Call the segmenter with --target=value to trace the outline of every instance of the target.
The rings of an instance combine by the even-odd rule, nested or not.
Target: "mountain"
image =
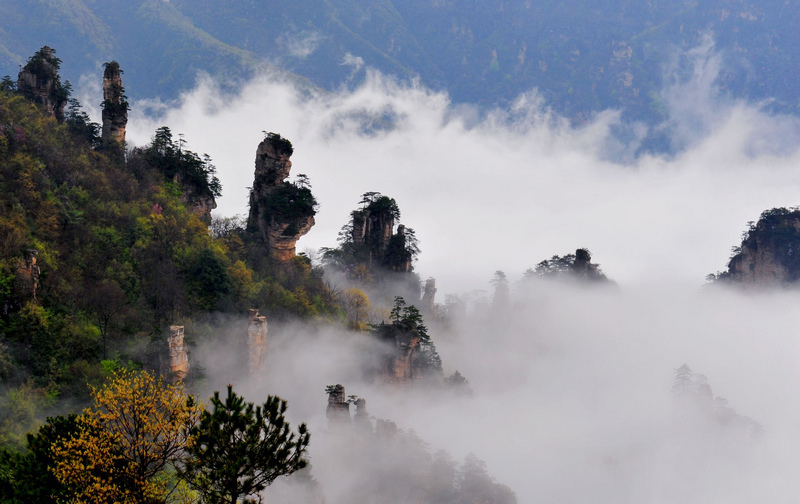
[[[417,77],[429,88],[447,90],[454,101],[488,105],[509,103],[521,93],[537,88],[554,109],[579,122],[606,108],[622,109],[627,118],[654,124],[665,119],[662,89],[693,74],[694,68],[687,52],[711,42],[721,61],[716,83],[722,95],[744,100],[769,100],[773,110],[797,114],[800,85],[791,70],[798,67],[800,12],[785,0],[755,1],[739,0],[632,2],[585,2],[581,0],[534,2],[444,0],[420,1],[310,0],[301,4],[293,2],[182,0],[104,0],[5,0],[0,11],[0,74],[14,75],[27,56],[44,44],[58,48],[68,74],[79,75],[112,58],[124,62],[133,98],[152,97],[173,98],[193,85],[196,72],[206,72],[232,85],[259,68],[282,69],[329,90],[357,81],[364,65],[401,78]]]

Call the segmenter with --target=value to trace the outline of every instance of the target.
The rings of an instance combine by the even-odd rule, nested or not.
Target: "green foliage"
[[[293,147],[291,142],[287,139],[283,138],[280,134],[272,132],[265,132],[265,139],[270,141],[271,144],[275,150],[279,155],[284,154],[290,156],[293,154]]]
[[[196,305],[203,310],[211,311],[217,308],[220,299],[231,292],[231,280],[224,265],[222,260],[217,257],[211,249],[204,248],[196,255],[188,269],[189,281],[188,280],[189,296],[193,297]]]
[[[194,152],[184,149],[182,138],[178,143],[174,142],[171,131],[166,125],[157,129],[151,144],[139,152],[149,164],[163,173],[167,180],[176,179],[190,188],[199,195],[207,194],[217,197],[221,196],[221,184],[216,176],[216,169],[208,155],[200,156]]]
[[[26,98],[40,105],[47,103],[53,107],[56,119],[63,123],[63,108],[69,99],[71,91],[71,86],[69,81],[62,83],[58,72],[62,61],[55,56],[55,50],[46,45],[29,58],[23,70],[32,74],[36,83],[51,82],[48,96],[40,97],[37,89],[27,81],[19,82],[17,91]]]
[[[210,160],[185,150],[166,127],[158,130],[150,147],[132,151],[126,160],[96,148],[96,130],[74,100],[65,125],[43,116],[24,96],[3,89],[0,93],[0,237],[0,304],[5,309],[0,321],[0,374],[5,392],[0,444],[22,447],[25,433],[37,426],[54,400],[85,402],[90,397],[86,383],[99,384],[112,370],[108,364],[118,361],[157,366],[163,328],[181,319],[210,320],[211,312],[222,311],[238,316],[257,306],[272,318],[338,316],[339,306],[322,279],[322,270],[301,257],[280,268],[266,259],[261,246],[248,240],[240,218],[213,232],[188,209],[185,198],[188,185],[174,179],[188,179],[218,194]],[[301,179],[289,189],[301,202],[300,208],[314,207],[307,180]]]
[[[125,113],[129,110],[129,104],[123,87],[116,84],[112,85],[112,100],[107,99],[102,102],[101,107],[112,116],[116,116]],[[120,73],[125,73],[120,68],[119,62],[114,61],[106,62],[103,65],[107,73],[110,69]]]
[[[728,264],[729,271],[707,275],[706,280],[710,282],[719,281],[730,281],[733,265],[743,257],[743,249],[752,253],[762,250],[768,251],[778,264],[784,267],[787,273],[785,280],[788,284],[800,280],[800,234],[797,230],[800,225],[800,208],[789,208],[781,207],[767,210],[762,213],[757,223],[750,221],[742,236],[741,246],[733,247],[731,257]]]
[[[309,187],[301,186],[289,183],[285,183],[275,187],[261,202],[266,214],[278,216],[283,220],[297,219],[315,215],[318,204]]]
[[[442,377],[442,362],[434,343],[428,333],[421,313],[414,305],[407,305],[403,297],[396,296],[390,314],[390,324],[381,323],[380,325],[372,326],[373,333],[379,340],[391,343],[399,341],[408,342],[417,341],[417,349],[412,355],[412,370],[413,376],[426,377]]]
[[[575,254],[568,254],[563,256],[554,255],[552,258],[544,260],[536,265],[534,273],[535,276],[543,276],[548,277],[555,276],[572,271],[572,266],[575,261]]]
[[[321,249],[325,263],[345,271],[352,280],[361,280],[356,276],[367,276],[371,279],[376,278],[381,282],[390,277],[392,272],[405,273],[413,271],[412,263],[421,252],[418,240],[413,229],[399,226],[395,234],[393,230],[394,225],[400,218],[400,210],[395,200],[376,192],[365,192],[358,203],[363,207],[353,211],[349,222],[342,227],[338,237],[339,247]],[[383,233],[388,228],[389,237]]]
[[[76,99],[70,98],[68,102],[67,112],[65,120],[65,124],[69,127],[70,132],[77,138],[93,147],[99,146],[101,139],[101,127],[97,122],[92,122],[88,114],[82,110],[80,102]]]
[[[280,476],[290,474],[306,466],[307,462],[304,457],[310,436],[304,424],[300,424],[296,435],[285,420],[286,402],[278,397],[269,396],[263,405],[255,406],[236,394],[229,384],[225,401],[221,400],[217,391],[211,399],[211,411],[204,412],[198,425],[191,430],[193,444],[187,449],[190,457],[187,461],[183,473],[190,485],[197,489],[207,502],[235,503],[259,492]]]
[[[58,438],[70,438],[78,433],[77,416],[72,414],[47,419],[47,423],[40,428],[37,433],[27,435],[27,451],[23,453],[13,453],[0,448],[0,487],[8,502],[19,504],[57,503],[66,496],[66,490],[53,475],[52,470],[57,461],[52,451],[52,445]],[[4,481],[2,473],[4,465],[6,469]]]

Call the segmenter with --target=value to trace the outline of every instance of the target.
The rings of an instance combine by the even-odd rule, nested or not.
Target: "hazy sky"
[[[314,229],[298,243],[298,249],[332,246],[363,191],[379,191],[398,200],[403,223],[415,229],[423,250],[416,267],[422,278],[436,276],[441,302],[445,294],[485,288],[495,269],[503,269],[513,282],[540,260],[586,246],[621,290],[584,292],[558,289],[531,293],[512,292],[513,314],[492,324],[475,321],[452,334],[433,333],[448,373],[459,368],[476,390],[473,399],[445,399],[362,384],[358,370],[359,336],[334,332],[311,335],[306,327],[273,332],[267,375],[250,386],[258,393],[276,393],[289,399],[292,420],[308,420],[314,433],[324,430],[325,385],[344,382],[349,392],[366,397],[371,413],[415,430],[436,449],[446,448],[459,458],[471,451],[488,462],[490,473],[517,492],[520,502],[697,503],[795,502],[800,488],[800,441],[798,295],[791,293],[738,295],[700,290],[705,274],[723,269],[745,226],[767,208],[800,204],[800,124],[796,118],[770,116],[760,104],[731,102],[719,96],[713,83],[720,63],[710,42],[686,54],[696,63],[693,79],[673,82],[661,95],[672,116],[663,126],[679,148],[677,155],[630,157],[646,127],[628,127],[635,140],[620,144],[611,133],[619,124],[617,111],[599,113],[590,124],[577,128],[551,112],[533,89],[508,110],[479,111],[450,104],[447,96],[370,72],[363,84],[334,94],[304,90],[273,76],[260,76],[234,95],[224,95],[208,80],[199,79],[197,87],[173,105],[150,104],[160,119],[145,115],[144,103],[134,103],[127,138],[137,146],[147,143],[158,125],[186,135],[188,148],[212,155],[225,191],[216,214],[227,216],[247,213],[247,186],[252,185],[255,151],[264,131],[278,132],[294,142],[293,174],[307,173],[321,206]],[[707,375],[715,393],[765,426],[765,435],[756,442],[736,431],[680,416],[668,393],[675,369],[684,363]],[[314,463],[330,503],[347,500],[340,467]],[[226,347],[197,350],[209,371],[223,382]],[[312,456],[325,461],[324,445],[313,445]]]

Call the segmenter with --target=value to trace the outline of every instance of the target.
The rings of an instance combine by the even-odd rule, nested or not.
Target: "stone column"
[[[251,375],[257,374],[261,369],[268,345],[268,326],[266,317],[259,315],[259,310],[251,309],[247,332],[248,362],[248,370]]]
[[[189,371],[190,365],[188,355],[188,348],[184,341],[184,326],[171,325],[170,328],[170,335],[168,339],[170,362],[170,371],[177,381],[184,378]]]

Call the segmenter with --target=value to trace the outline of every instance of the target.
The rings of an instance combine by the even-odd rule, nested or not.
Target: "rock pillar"
[[[25,252],[24,258],[19,263],[18,274],[22,281],[23,291],[25,296],[37,303],[37,291],[39,278],[41,270],[37,263],[38,250],[30,249]]]
[[[423,296],[422,299],[422,309],[423,315],[435,317],[435,295],[437,290],[434,278],[428,278],[425,283]]]
[[[67,102],[68,92],[60,82],[59,73],[60,61],[55,56],[55,51],[47,45],[38,50],[18,74],[17,86],[20,93],[28,99],[41,106],[46,114],[55,117],[59,124],[65,120],[64,109]]]
[[[170,328],[170,335],[168,339],[170,362],[170,371],[176,380],[182,380],[187,374],[190,367],[188,355],[188,348],[184,340],[184,326],[171,325]]]
[[[104,143],[124,145],[128,118],[128,104],[125,99],[121,76],[122,72],[118,63],[114,61],[105,65],[103,80],[103,94],[104,98],[102,116],[102,139]]]
[[[267,341],[268,331],[267,317],[259,315],[259,311],[251,308],[247,332],[248,362],[248,369],[250,374],[254,375],[258,373],[262,366],[264,358],[267,352],[268,340]]]
[[[350,424],[350,415],[349,404],[346,400],[345,389],[343,385],[338,384],[328,389],[328,402],[326,412],[326,416],[329,422],[329,427],[345,424]]]

